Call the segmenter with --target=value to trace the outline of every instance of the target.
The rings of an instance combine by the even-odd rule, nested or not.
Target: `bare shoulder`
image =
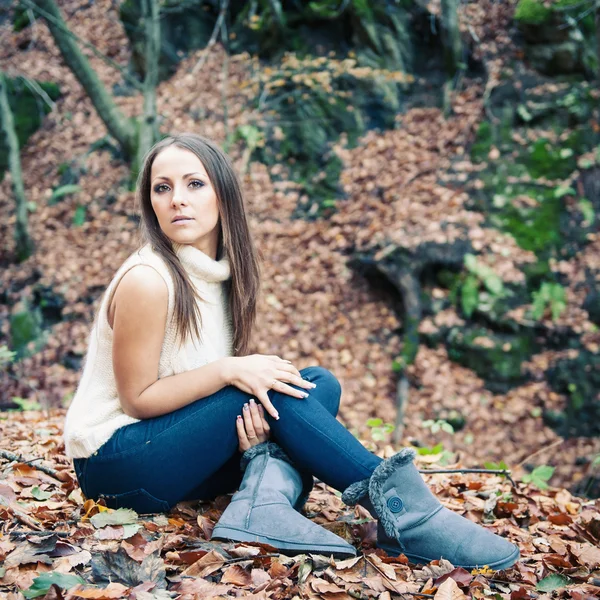
[[[168,297],[168,287],[162,276],[152,267],[147,265],[137,265],[130,269],[123,275],[114,292],[108,307],[108,320],[112,328],[114,324],[114,318],[117,307],[121,314],[126,313],[140,317],[150,314],[156,317],[167,311]]]
[[[131,268],[122,277],[117,288],[117,293],[128,295],[134,295],[157,294],[166,297],[168,296],[168,290],[167,285],[162,276],[152,266],[141,264]]]

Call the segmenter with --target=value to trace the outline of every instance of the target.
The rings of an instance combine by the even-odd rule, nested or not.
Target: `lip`
[[[172,221],[173,224],[178,223],[184,223],[193,220],[191,217],[188,217],[183,215],[179,215],[175,217],[174,217]]]

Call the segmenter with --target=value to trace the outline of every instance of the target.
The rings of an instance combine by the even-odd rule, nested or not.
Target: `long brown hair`
[[[141,223],[142,237],[164,260],[171,274],[175,288],[175,304],[174,308],[175,326],[181,342],[193,333],[199,339],[202,325],[200,313],[196,301],[198,295],[173,248],[172,242],[161,229],[151,203],[151,169],[156,156],[165,148],[172,145],[191,151],[199,158],[205,168],[217,197],[220,226],[217,260],[223,257],[224,250],[230,263],[231,278],[224,283],[228,298],[233,330],[233,353],[238,356],[246,354],[256,317],[256,307],[260,284],[260,270],[259,257],[249,229],[241,185],[230,159],[212,140],[193,133],[184,133],[167,137],[155,144],[146,154],[137,181],[137,197],[141,211]]]

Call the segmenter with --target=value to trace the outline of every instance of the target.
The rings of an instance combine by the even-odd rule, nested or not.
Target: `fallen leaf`
[[[459,600],[466,599],[466,595],[464,593],[459,587],[455,580],[451,578],[447,578],[440,586],[434,596],[434,600]]]

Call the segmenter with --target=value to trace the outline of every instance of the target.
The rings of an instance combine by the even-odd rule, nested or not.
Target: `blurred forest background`
[[[66,409],[81,372],[91,322],[105,286],[139,240],[133,184],[141,155],[160,136],[189,130],[215,139],[233,158],[243,178],[251,226],[264,259],[264,280],[253,351],[290,358],[298,368],[320,363],[343,382],[341,420],[373,448],[412,443],[446,463],[519,465],[526,473],[542,465],[556,467],[551,482],[591,498],[600,496],[600,63],[600,4],[594,0],[313,0],[5,0],[0,3],[0,377],[0,410]]]

